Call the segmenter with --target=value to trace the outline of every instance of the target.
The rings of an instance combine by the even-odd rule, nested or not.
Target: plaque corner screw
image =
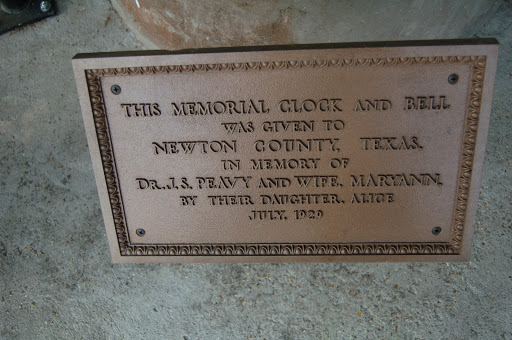
[[[441,233],[442,229],[441,227],[437,226],[432,229],[432,233],[435,235],[439,235]]]
[[[121,93],[121,87],[118,85],[112,85],[111,90],[111,92],[115,95],[117,95]]]
[[[455,85],[458,81],[459,77],[458,75],[454,73],[455,74],[451,74],[448,78],[448,82],[453,85],[454,83]]]
[[[40,2],[40,10],[43,12],[47,12],[51,9],[51,5],[50,1],[44,0]]]
[[[140,228],[136,230],[136,234],[140,237],[143,237],[145,235],[146,231],[144,229]]]

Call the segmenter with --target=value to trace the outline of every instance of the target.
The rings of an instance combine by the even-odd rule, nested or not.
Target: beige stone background
[[[467,32],[493,17],[497,12],[500,2],[492,1],[445,1],[441,0],[425,1],[314,1],[303,0],[221,1],[181,0],[174,1],[158,0],[153,1],[141,0],[112,0],[114,7],[139,40],[148,48],[159,49],[177,49],[234,46],[273,45],[306,43],[420,39],[431,39],[467,37]]]
[[[222,1],[58,0],[58,16],[0,36],[0,316],[0,339],[349,339],[512,339],[512,178],[511,174],[512,152],[512,68],[512,4],[508,1],[475,0],[471,1]],[[472,255],[469,263],[339,264],[218,264],[112,265],[98,199],[70,61],[76,53],[163,48],[172,49],[245,45],[421,39],[467,38],[492,36],[500,41],[501,49]]]

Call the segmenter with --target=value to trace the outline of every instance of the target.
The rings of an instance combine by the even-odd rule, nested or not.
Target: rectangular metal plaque
[[[494,39],[481,40],[298,46],[168,52],[78,55],[72,60],[113,262],[284,262],[307,261],[464,261],[469,259],[490,111],[498,48]]]

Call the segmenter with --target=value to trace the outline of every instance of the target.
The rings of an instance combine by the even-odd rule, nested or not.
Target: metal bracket
[[[36,22],[56,14],[53,1],[47,0],[30,0],[26,1],[0,0],[0,35],[14,29]]]

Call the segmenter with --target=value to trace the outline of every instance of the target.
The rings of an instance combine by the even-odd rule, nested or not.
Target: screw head
[[[458,75],[454,73],[455,74],[451,74],[448,78],[448,82],[451,84],[456,84],[458,81],[459,77]]]
[[[441,227],[437,226],[432,229],[432,233],[435,235],[439,235],[441,233],[442,229]]]
[[[118,85],[112,85],[111,90],[111,92],[115,95],[117,95],[121,93],[121,87]]]
[[[48,12],[51,8],[52,5],[51,5],[50,1],[44,0],[40,2],[40,10],[43,12]]]
[[[140,237],[143,237],[145,234],[146,233],[144,229],[140,228],[136,230],[136,234]]]

